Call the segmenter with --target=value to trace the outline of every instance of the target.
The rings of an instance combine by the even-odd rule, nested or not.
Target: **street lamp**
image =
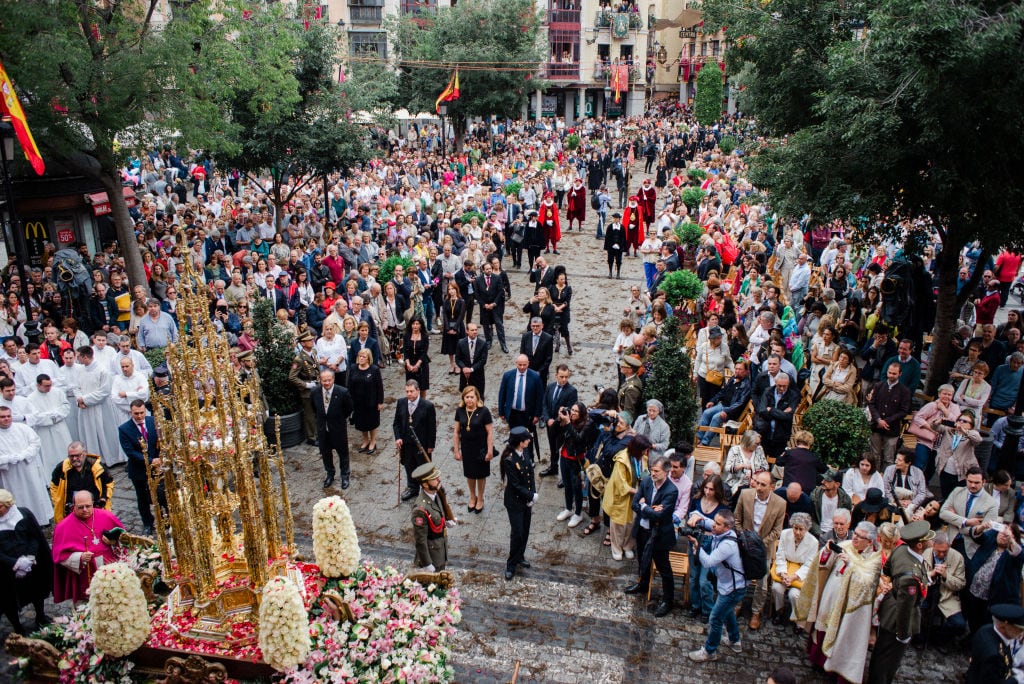
[[[20,294],[26,317],[26,334],[32,329],[32,321],[31,302],[27,287],[28,279],[25,266],[28,256],[26,237],[15,208],[13,194],[13,182],[11,165],[14,159],[15,147],[15,134],[14,129],[9,119],[4,119],[0,124],[0,137],[2,141],[0,148],[0,167],[2,171],[0,178],[2,182],[4,193],[3,197],[6,208],[6,224],[12,237],[20,283]]]
[[[445,118],[448,111],[448,107],[447,103],[441,103],[438,108],[438,112],[440,116],[441,124],[441,144],[442,160],[444,160],[446,156],[446,141]]]

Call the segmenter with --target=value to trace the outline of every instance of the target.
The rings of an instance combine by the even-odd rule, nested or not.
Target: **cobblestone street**
[[[685,655],[703,642],[703,626],[680,607],[663,619],[655,619],[642,600],[621,593],[636,571],[636,561],[614,562],[598,536],[582,537],[583,525],[573,530],[554,520],[564,503],[554,478],[539,479],[540,500],[535,510],[527,558],[534,564],[509,583],[502,578],[509,531],[495,462],[482,515],[469,515],[451,533],[449,554],[465,604],[453,651],[458,683],[509,682],[517,660],[521,665],[519,681],[595,684],[650,681],[673,682],[764,682],[770,669],[783,663],[794,668],[801,682],[826,682],[806,665],[803,637],[769,623],[751,634],[742,620],[743,654],[723,652],[719,661],[705,665],[690,664]],[[592,403],[594,383],[615,386],[615,369],[611,347],[630,284],[642,276],[640,259],[627,258],[621,282],[605,280],[601,243],[593,238],[594,222],[592,215],[586,233],[565,234],[559,256],[549,255],[551,263],[565,263],[573,289],[573,326],[575,355],[556,354],[554,364],[569,363],[581,401]],[[358,434],[351,430],[352,484],[349,490],[331,489],[325,493],[346,497],[358,529],[364,557],[410,570],[412,558],[410,504],[397,504],[399,468],[391,438],[394,398],[384,407],[378,451],[374,456],[356,453]],[[455,513],[464,515],[467,499],[461,465],[452,459],[451,438],[457,381],[447,374],[447,359],[437,352],[438,337],[431,336],[433,369],[429,398],[438,407],[438,444],[435,453]],[[325,494],[320,456],[314,447],[302,446],[286,452],[288,479],[299,546],[311,558],[311,506]],[[966,668],[966,656],[909,650],[897,681],[918,684],[955,681]],[[514,300],[506,309],[507,338],[514,352],[526,322],[520,308],[532,290],[525,271],[509,270]],[[115,468],[114,510],[132,531],[141,532],[133,490],[123,468]],[[494,407],[500,374],[513,366],[513,355],[502,355],[496,343],[487,366],[487,405]],[[405,376],[393,366],[384,371],[387,395],[399,397]],[[504,446],[506,429],[496,425],[495,446]],[[542,434],[542,457],[548,459],[547,443]]]

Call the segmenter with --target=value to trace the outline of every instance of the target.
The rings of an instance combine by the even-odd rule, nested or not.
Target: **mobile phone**
[[[992,521],[990,524],[990,528],[998,533],[1005,531],[1006,527],[1004,523],[997,521]]]
[[[833,540],[830,540],[827,546],[831,552],[839,554],[843,553],[843,550],[837,542]]]

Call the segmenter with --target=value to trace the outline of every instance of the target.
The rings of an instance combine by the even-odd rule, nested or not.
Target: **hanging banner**
[[[612,36],[621,40],[628,36],[630,14],[625,12],[613,13]]]

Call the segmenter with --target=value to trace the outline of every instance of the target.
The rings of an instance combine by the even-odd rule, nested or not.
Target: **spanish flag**
[[[38,175],[43,175],[45,168],[44,162],[33,138],[24,113],[11,81],[1,63],[0,66],[0,113],[10,118],[15,132],[26,157]]]
[[[458,69],[456,69],[452,78],[442,93],[440,94],[435,103],[435,111],[440,114],[440,103],[450,101],[460,98],[460,93]]]

